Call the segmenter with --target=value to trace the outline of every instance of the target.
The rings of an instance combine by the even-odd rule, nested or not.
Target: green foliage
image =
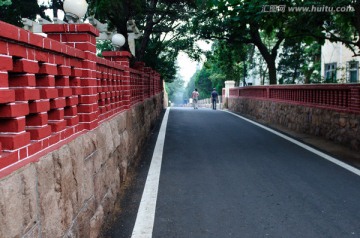
[[[311,45],[307,45],[303,43],[291,40],[286,40],[283,46],[282,54],[281,52],[280,56],[280,60],[278,70],[281,76],[279,80],[280,84],[310,83],[315,82],[319,82],[321,64],[320,60],[321,54],[321,46],[316,43],[312,43]]]
[[[211,73],[209,70],[204,67],[199,71],[198,71],[195,77],[195,86],[198,90],[199,94],[199,99],[209,98],[213,87],[212,88],[212,83],[210,79]]]
[[[33,20],[35,19],[37,14],[44,18],[46,18],[44,11],[47,7],[38,5],[37,0],[18,0],[6,1],[6,0],[0,2],[0,20],[17,26],[22,27],[23,26],[22,22],[22,18],[28,18]]]
[[[100,40],[102,41],[97,41],[96,47],[97,49],[97,56],[102,57],[102,52],[105,51],[112,51],[113,49],[112,42],[109,40]]]
[[[166,83],[165,86],[166,90],[168,94],[169,98],[170,101],[176,104],[183,104],[187,98],[184,98],[184,93],[185,89],[184,86],[184,82],[180,77],[176,77],[176,79],[171,83]]]
[[[111,25],[120,33],[126,36],[127,34],[126,22],[130,19],[135,19],[138,28],[143,34],[140,39],[136,40],[136,60],[142,61],[159,72],[166,82],[172,82],[175,78],[177,68],[175,64],[176,58],[179,52],[182,51],[189,53],[192,58],[199,59],[200,51],[195,45],[195,37],[189,33],[188,20],[191,17],[195,4],[193,0],[186,0],[177,1],[169,0],[90,0],[90,14],[104,22],[108,22]],[[127,50],[126,44],[123,50]]]
[[[0,0],[0,7],[4,6],[8,6],[12,4],[12,1],[10,0]]]

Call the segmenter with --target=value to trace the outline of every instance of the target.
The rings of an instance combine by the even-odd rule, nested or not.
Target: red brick
[[[87,51],[96,52],[96,45],[90,43],[86,43],[87,42],[83,43],[75,43],[75,48],[79,49],[83,51]]]
[[[16,101],[23,101],[36,100],[40,99],[40,94],[38,89],[31,89],[25,88],[21,89],[15,88],[15,95]]]
[[[67,97],[66,100],[66,106],[70,106],[77,105],[79,102],[78,96],[70,96],[72,97]]]
[[[0,119],[0,132],[21,132],[25,130],[25,117],[18,117],[18,118]]]
[[[82,67],[85,69],[91,69],[91,70],[96,68],[96,62],[91,61],[87,60],[84,60],[82,63]]]
[[[89,42],[93,44],[96,44],[96,40],[95,36],[90,35],[86,33],[78,33],[74,34],[62,34],[62,42]]]
[[[66,106],[66,102],[65,98],[58,98],[54,99],[51,99],[50,102],[50,107],[51,109],[60,108],[64,108]]]
[[[69,79],[69,77],[67,76],[56,76],[55,79],[55,85],[58,86],[70,86]]]
[[[80,95],[93,95],[97,93],[97,87],[83,87],[82,89],[81,87]]]
[[[47,137],[51,135],[52,130],[51,126],[47,125],[39,127],[26,127],[26,131],[30,133],[30,136],[31,140],[40,140]]]
[[[60,121],[49,121],[48,123],[51,127],[52,132],[58,132],[64,130],[66,126],[66,121],[64,120]]]
[[[69,117],[70,116],[76,116],[78,111],[77,108],[77,106],[74,106],[70,107],[65,107],[64,114],[64,115]]]
[[[66,62],[66,57],[62,55],[54,55],[54,61],[53,63],[57,65],[62,65],[66,64],[67,60]]]
[[[75,95],[80,95],[82,92],[82,88],[80,87],[73,87],[72,90],[72,94]]]
[[[96,103],[94,104],[79,104],[78,107],[78,112],[81,113],[91,113],[98,110],[98,104]]]
[[[96,112],[90,113],[83,113],[79,114],[81,113],[78,114],[81,122],[91,122],[97,119],[99,114],[99,113],[97,110]]]
[[[92,69],[83,69],[82,72],[82,76],[85,77],[92,78],[96,79],[96,71]]]
[[[51,120],[63,120],[64,118],[64,109],[62,108],[58,109],[53,109],[48,112],[48,119]]]
[[[80,68],[71,68],[71,76],[76,77],[81,77],[82,75],[82,69]]]
[[[0,54],[8,54],[8,43],[3,41],[0,41]]]
[[[19,160],[23,159],[27,157],[28,157],[27,150],[27,148],[22,148],[18,150]]]
[[[36,79],[34,74],[11,74],[9,78],[9,86],[12,87],[35,87],[36,85]]]
[[[12,90],[0,89],[0,104],[12,102],[16,101],[15,100],[15,94],[14,90]]]
[[[77,86],[81,86],[81,81],[80,77],[70,77],[69,84],[69,85],[74,87]]]
[[[49,145],[48,146],[55,144],[59,142],[61,138],[61,134],[59,133],[55,133],[57,134],[52,134],[52,136],[50,137],[48,141]]]
[[[44,37],[36,34],[29,34],[29,43],[35,46],[39,47],[43,47],[43,43]]]
[[[27,103],[23,103],[15,102],[17,103],[1,104],[0,105],[0,118],[13,117],[25,116],[25,115],[29,114],[29,107]]]
[[[33,142],[29,145],[27,149],[28,149],[28,156],[30,156],[42,150],[42,142],[40,141],[38,142]]]
[[[57,65],[55,64],[42,63],[40,66],[39,71],[40,74],[46,74],[53,75],[57,75],[58,71],[57,73]]]
[[[67,121],[67,126],[73,126],[78,124],[79,122],[79,118],[78,116],[75,116],[71,117],[65,117],[66,123]]]
[[[81,86],[99,86],[97,85],[98,79],[94,78],[81,78],[80,83]]]
[[[50,111],[50,104],[49,100],[45,100],[47,99],[43,100],[38,100],[29,102],[29,107],[30,113],[32,113],[47,112],[49,109]]]
[[[78,33],[86,33],[94,36],[98,36],[99,35],[99,31],[93,26],[89,24],[46,24],[48,25],[43,25],[43,32],[46,33],[66,33],[68,32],[80,34]]]
[[[71,67],[69,66],[59,65],[58,68],[58,75],[66,76],[70,76],[71,74]]]
[[[14,56],[25,58],[27,57],[27,49],[23,46],[18,44],[12,43],[8,43],[8,47],[9,55]],[[2,32],[3,34],[3,31]]]
[[[55,76],[51,75],[37,75],[36,78],[36,86],[41,87],[54,87],[55,85]]]
[[[13,68],[13,61],[11,56],[4,55],[0,55],[0,70],[12,70]]]
[[[21,60],[15,60],[13,70],[13,72],[17,72],[34,73],[38,73],[39,69],[39,66],[37,61],[32,61],[24,59],[19,59]]]
[[[38,113],[36,114],[30,114],[27,116],[26,117],[26,125],[29,126],[42,126],[47,124],[48,122],[48,114],[46,113]]]
[[[59,97],[67,97],[72,96],[72,89],[70,88],[57,88]]]
[[[7,88],[9,87],[8,74],[6,71],[4,72],[0,72],[0,88]]]
[[[65,130],[61,132],[61,140],[63,140],[69,137],[74,134],[74,128],[69,128],[65,129]]]
[[[26,132],[22,133],[16,134],[1,134],[0,132],[0,142],[2,145],[3,150],[13,150],[21,148],[30,143],[30,134]]]
[[[98,100],[98,94],[93,94],[95,95],[80,95],[79,98],[79,103],[86,104],[92,104],[97,102]]]
[[[58,90],[54,88],[41,88],[39,89],[40,91],[40,95],[41,99],[48,99],[57,98],[58,96]]]
[[[61,35],[59,34],[48,34],[48,38],[53,40],[60,41],[61,41]]]
[[[98,120],[97,120],[90,122],[82,123],[83,128],[87,130],[91,130],[97,127],[98,125]]]
[[[8,166],[18,161],[19,160],[18,153],[19,152],[13,152],[11,153],[4,153],[0,154],[0,169]]]
[[[36,50],[35,55],[35,60],[45,62],[47,62],[49,58],[49,52],[39,51],[41,50]]]

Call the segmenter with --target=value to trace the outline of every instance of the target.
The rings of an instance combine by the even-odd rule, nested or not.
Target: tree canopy
[[[196,40],[202,39],[215,41],[214,47],[211,53],[207,54],[208,59],[200,78],[207,77],[212,87],[220,87],[226,79],[242,80],[255,72],[259,72],[262,78],[269,78],[269,84],[301,82],[306,83],[320,81],[316,74],[319,70],[319,47],[327,40],[334,42],[341,42],[353,51],[354,55],[359,56],[360,38],[360,0],[320,0],[314,1],[292,0],[271,1],[265,0],[178,0],[86,0],[89,4],[88,16],[94,16],[102,22],[106,22],[124,36],[128,35],[127,24],[128,20],[135,20],[138,27],[143,34],[136,44],[136,60],[142,61],[159,72],[165,81],[172,82],[176,77],[177,67],[175,63],[179,51],[187,52],[194,60],[198,60],[202,52],[195,44]],[[55,17],[62,6],[63,0],[50,0],[50,6],[39,6],[36,0],[0,0],[0,19],[19,26],[23,17],[34,19],[37,14],[45,18],[44,9],[52,8]],[[99,47],[107,49],[106,42]],[[294,80],[301,75],[304,80]],[[197,80],[200,85],[204,85],[200,79]],[[128,45],[124,45],[124,50],[128,49]]]

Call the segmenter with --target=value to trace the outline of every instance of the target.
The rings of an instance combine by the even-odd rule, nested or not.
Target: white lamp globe
[[[89,4],[85,1],[87,0],[65,0],[63,4],[63,8],[66,14],[69,14],[77,16],[78,19],[80,19],[84,17],[87,11],[88,5]]]
[[[118,34],[114,34],[112,38],[112,44],[116,47],[122,47],[125,43],[125,38],[122,34],[116,33]]]

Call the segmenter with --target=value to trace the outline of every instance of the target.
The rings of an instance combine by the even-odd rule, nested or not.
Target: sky
[[[180,52],[177,58],[177,62],[179,69],[178,73],[182,78],[185,81],[186,85],[190,80],[190,79],[196,71],[196,70],[199,65],[202,66],[203,62],[199,62],[193,61],[189,58],[187,54],[183,52]],[[209,51],[211,48],[212,43],[207,43],[204,41],[198,41],[197,43],[200,48],[205,51]]]

